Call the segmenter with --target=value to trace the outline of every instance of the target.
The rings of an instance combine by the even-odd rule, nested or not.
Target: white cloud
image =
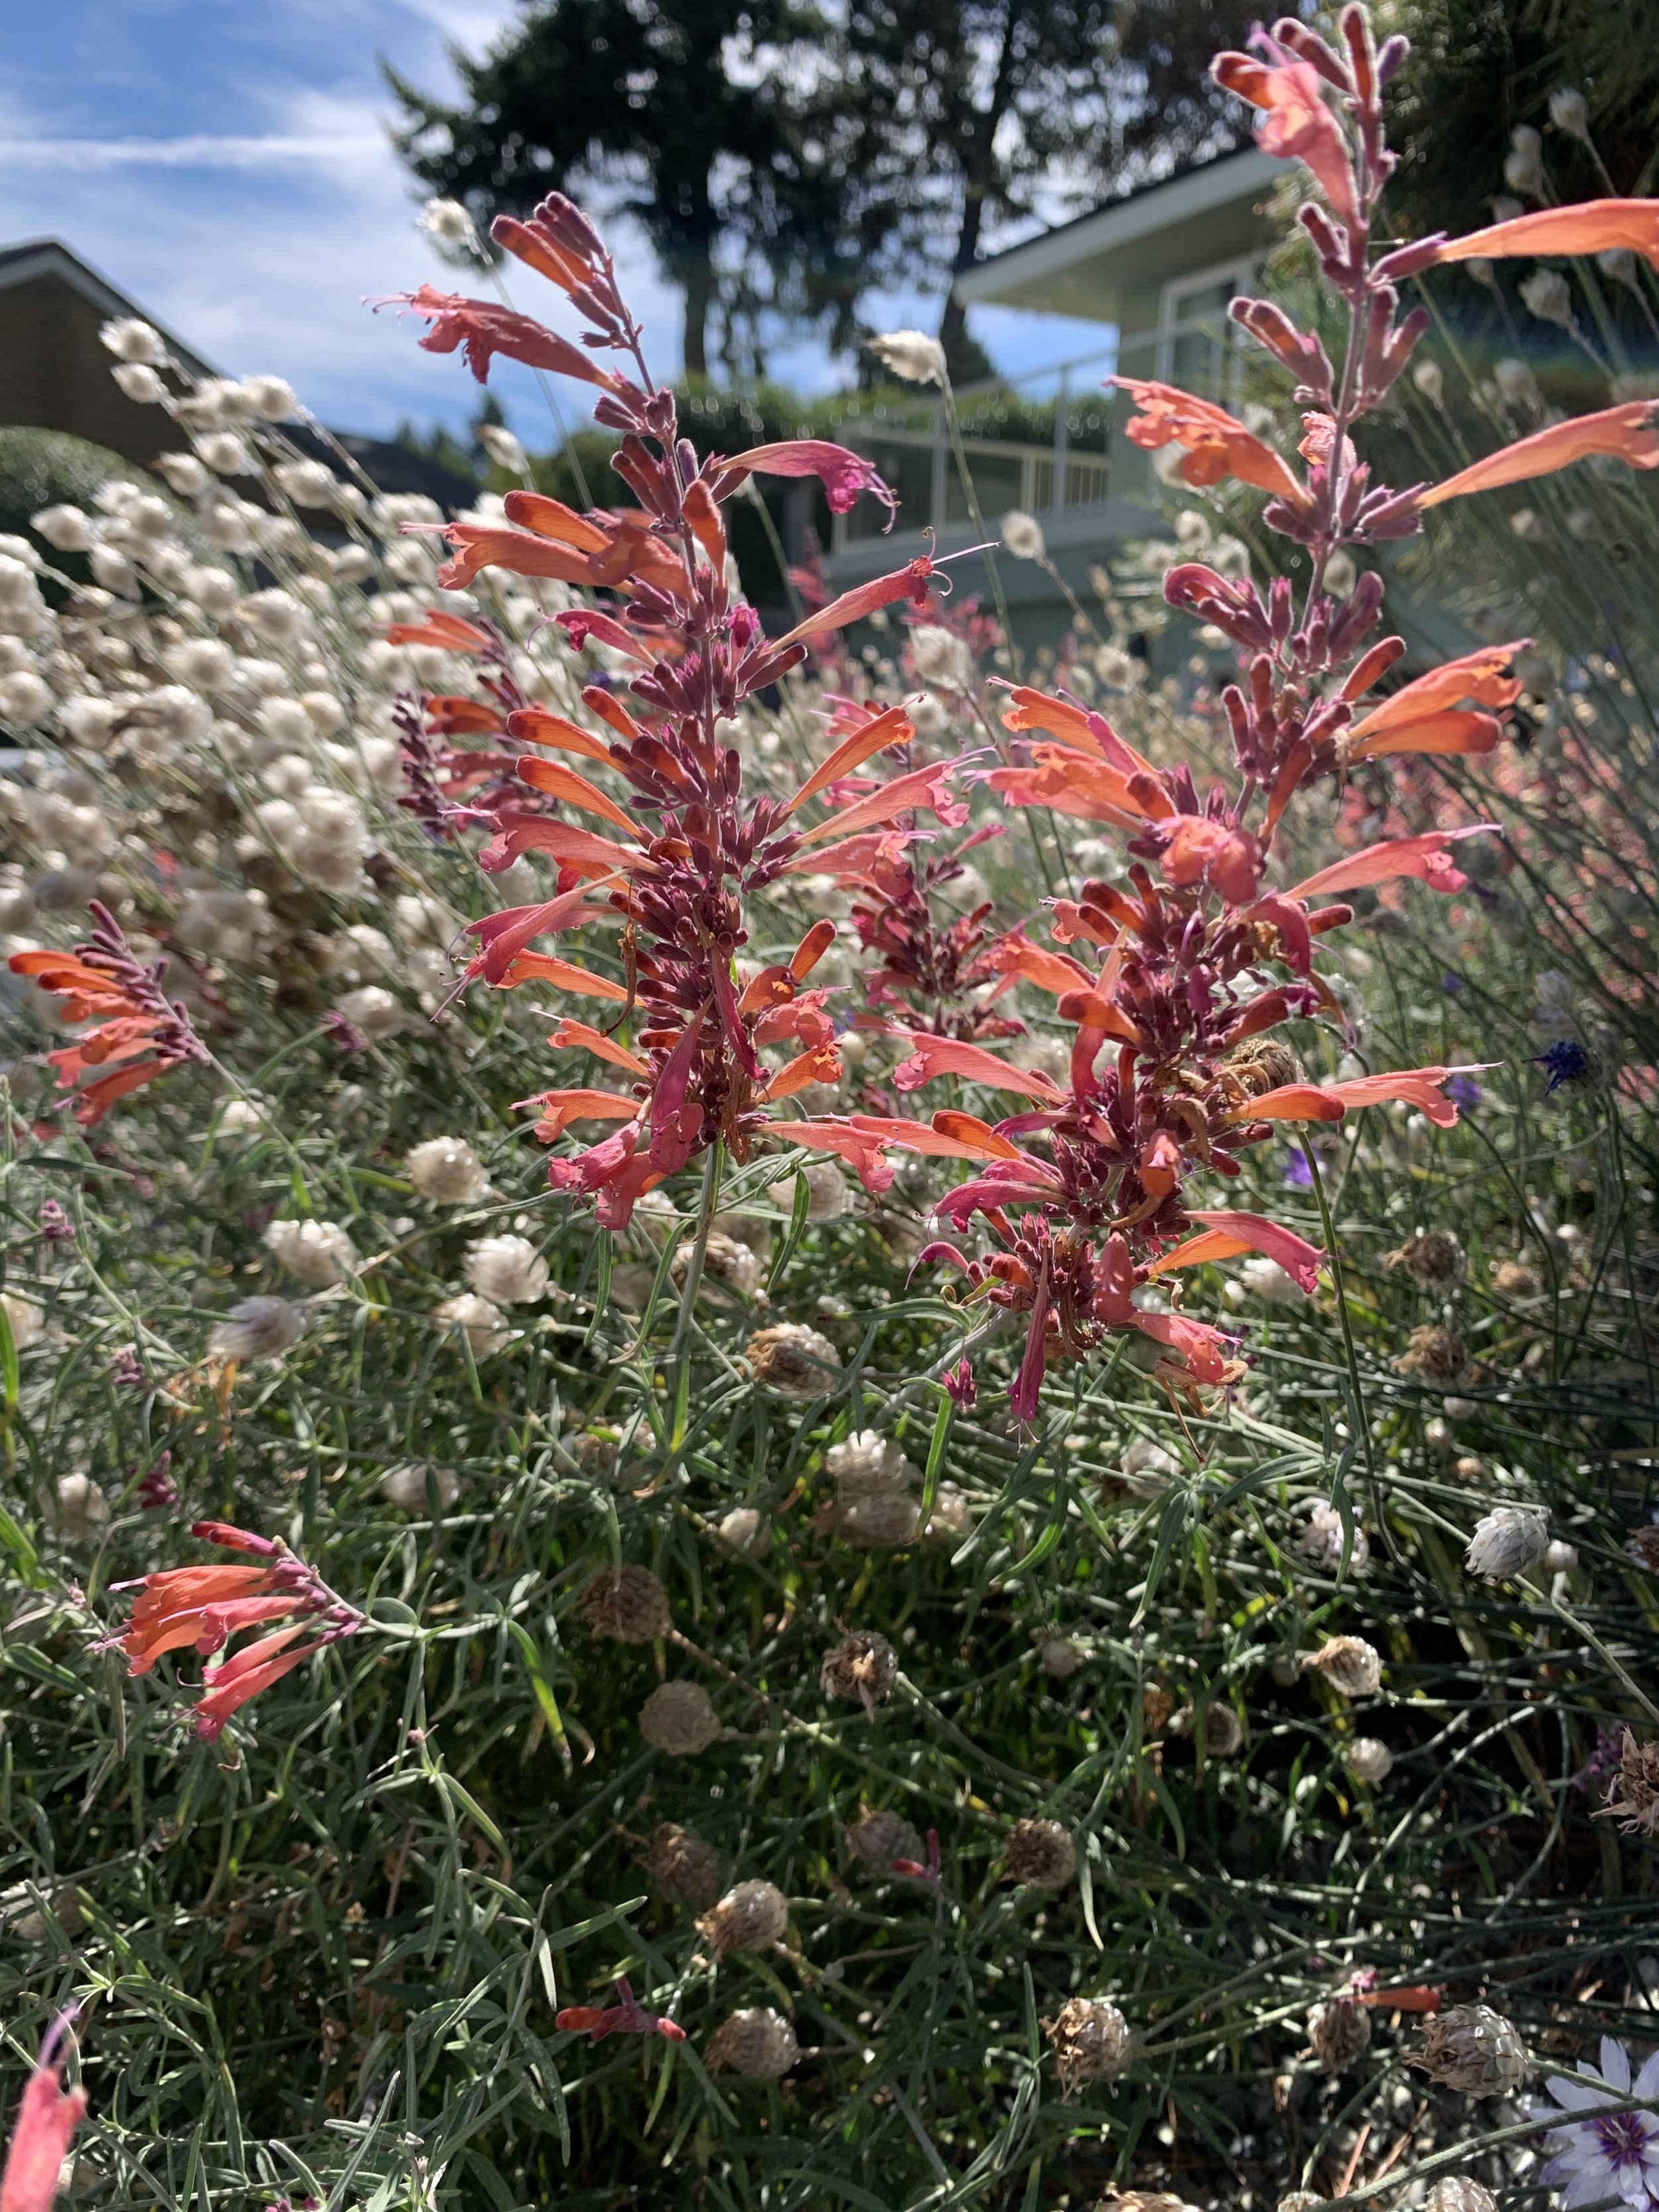
[[[107,140],[78,138],[0,140],[0,158],[14,169],[109,169],[130,167],[247,169],[291,162],[312,164],[359,161],[384,150],[384,138],[379,135],[354,138],[213,136],[198,134],[167,139],[127,138]]]

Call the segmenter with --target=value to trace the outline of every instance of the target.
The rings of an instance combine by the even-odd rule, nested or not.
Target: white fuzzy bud
[[[522,444],[511,431],[500,425],[486,423],[479,426],[477,434],[479,441],[492,460],[506,470],[521,474],[527,469],[527,459]]]
[[[406,1157],[405,1169],[419,1195],[435,1204],[453,1206],[475,1203],[485,1197],[489,1188],[487,1172],[470,1143],[459,1137],[436,1137],[416,1146]]]
[[[1589,123],[1588,102],[1583,92],[1574,88],[1563,87],[1552,93],[1549,100],[1549,112],[1552,123],[1560,131],[1586,143],[1589,143]]]
[[[1375,1786],[1386,1780],[1395,1763],[1393,1752],[1381,1740],[1367,1736],[1354,1738],[1346,1747],[1345,1757],[1351,1771],[1362,1782]]]
[[[477,244],[477,233],[471,215],[461,203],[449,198],[435,197],[425,202],[418,224],[420,228],[443,243],[457,246],[469,246]]]
[[[356,1262],[357,1255],[349,1236],[341,1225],[331,1222],[277,1219],[268,1224],[263,1241],[282,1268],[308,1288],[320,1289],[342,1281]]]
[[[1534,1569],[1545,1557],[1549,1543],[1547,1512],[1541,1508],[1501,1506],[1486,1514],[1476,1526],[1468,1545],[1466,1563],[1470,1571],[1495,1584]]]
[[[52,711],[54,698],[49,687],[33,671],[23,670],[0,678],[0,720],[22,729],[42,722]]]
[[[498,1305],[538,1302],[545,1297],[550,1278],[548,1265],[527,1238],[519,1235],[503,1234],[484,1237],[468,1246],[465,1259],[466,1277],[474,1291]]]
[[[513,1334],[501,1310],[486,1298],[469,1291],[451,1297],[434,1309],[433,1317],[443,1328],[459,1328],[465,1336],[475,1358],[485,1358],[502,1349]]]
[[[120,363],[112,370],[112,378],[126,398],[139,404],[161,404],[168,398],[166,386],[155,368],[143,363]]]
[[[1012,510],[1002,517],[1000,532],[1005,547],[1014,558],[1035,561],[1042,561],[1046,552],[1046,543],[1041,526],[1035,516],[1020,510]]]
[[[297,1341],[305,1326],[301,1310],[280,1297],[256,1296],[240,1301],[210,1334],[209,1352],[225,1359],[242,1362],[277,1358]]]
[[[109,1521],[109,1505],[103,1493],[84,1473],[75,1473],[62,1477],[56,1485],[52,1517],[58,1537],[66,1544],[96,1541]]]
[[[240,379],[240,389],[255,415],[272,422],[289,421],[299,410],[299,402],[293,387],[283,378],[270,374],[256,374]]]
[[[161,336],[153,326],[140,319],[118,319],[104,322],[100,331],[100,343],[119,362],[158,367],[165,364],[168,356]]]
[[[1519,289],[1522,301],[1533,317],[1567,329],[1574,320],[1570,285],[1559,271],[1540,268],[1521,282]]]
[[[447,1511],[459,1495],[459,1480],[453,1470],[410,1463],[389,1469],[381,1476],[378,1486],[380,1494],[395,1507],[411,1515],[426,1515],[431,1508],[429,1491],[435,1492],[439,1510]]]
[[[90,520],[81,507],[64,502],[46,507],[31,516],[31,526],[52,546],[60,551],[88,551],[93,541]]]
[[[947,365],[944,350],[938,339],[915,330],[902,330],[866,340],[866,349],[895,376],[903,381],[943,386],[947,380]]]
[[[0,1294],[0,1310],[3,1310],[15,1348],[20,1352],[37,1344],[45,1334],[44,1311],[36,1303],[17,1293],[8,1291]]]

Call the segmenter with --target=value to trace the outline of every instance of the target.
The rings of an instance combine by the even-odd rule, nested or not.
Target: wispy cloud
[[[376,132],[337,137],[228,136],[194,134],[172,138],[47,138],[0,140],[0,158],[11,167],[28,169],[105,170],[129,167],[250,169],[293,163],[316,165],[380,158],[386,151],[384,135]]]

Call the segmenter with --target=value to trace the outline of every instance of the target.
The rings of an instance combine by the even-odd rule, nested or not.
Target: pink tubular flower
[[[318,1649],[356,1632],[364,1617],[339,1597],[278,1539],[266,1539],[229,1524],[198,1521],[191,1533],[202,1540],[255,1556],[262,1564],[234,1565],[225,1563],[156,1571],[130,1587],[138,1589],[126,1627],[104,1641],[125,1653],[131,1675],[144,1674],[167,1651],[190,1649],[206,1656],[221,1650],[242,1630],[286,1619],[289,1625],[252,1643],[206,1674],[195,1712],[198,1735],[206,1741],[217,1736],[229,1715]],[[307,1626],[318,1631],[316,1641],[299,1650],[288,1648]]]
[[[1320,75],[1308,64],[1283,55],[1272,67],[1239,52],[1224,52],[1215,58],[1211,70],[1217,84],[1259,109],[1255,138],[1263,151],[1277,158],[1302,160],[1340,220],[1351,227],[1356,221],[1355,189],[1351,163],[1340,129],[1322,91]]]
[[[601,368],[593,357],[529,318],[499,304],[441,293],[425,283],[411,293],[395,295],[376,305],[398,304],[429,320],[433,325],[420,343],[424,350],[449,354],[461,349],[477,382],[486,382],[491,359],[498,353],[526,365],[563,374],[615,393],[625,389],[623,381]]]
[[[1224,409],[1163,383],[1114,376],[1108,382],[1128,392],[1138,411],[1126,428],[1130,441],[1152,451],[1174,441],[1187,453],[1178,470],[1182,480],[1196,488],[1206,487],[1229,477],[1273,494],[1293,509],[1306,506],[1307,494],[1280,456]]]
[[[869,492],[888,508],[887,530],[892,528],[898,504],[893,493],[870,461],[845,447],[824,441],[797,440],[755,447],[731,458],[712,460],[708,468],[708,488],[716,499],[726,497],[752,473],[797,479],[814,475],[822,481],[830,507],[836,514],[848,512],[863,492]]]
[[[611,2008],[565,2007],[556,2014],[555,2027],[564,2032],[586,2033],[596,2044],[614,2033],[656,2033],[672,2043],[685,2040],[685,2031],[666,2016],[648,2012],[636,2002],[627,1978],[618,1977],[616,1983],[617,2001]]]
[[[70,2007],[57,2017],[42,2044],[39,2060],[22,2092],[0,2180],[0,2212],[50,2212],[58,2190],[59,2172],[75,2130],[88,2109],[84,2090],[64,2091],[58,2055],[79,2008]]]

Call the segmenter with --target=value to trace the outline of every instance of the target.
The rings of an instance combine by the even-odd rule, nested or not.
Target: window
[[[1247,289],[1254,272],[1254,264],[1248,258],[1175,278],[1164,287],[1160,309],[1157,374],[1158,379],[1212,401],[1224,402],[1236,396],[1232,389],[1237,380],[1237,330],[1226,315],[1230,300]]]

